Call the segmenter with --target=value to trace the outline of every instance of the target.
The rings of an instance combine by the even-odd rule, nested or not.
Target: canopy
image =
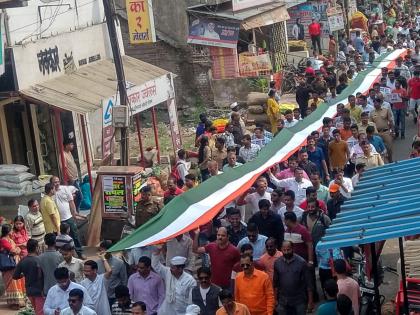
[[[319,130],[322,126],[323,117],[335,117],[337,104],[341,103],[348,104],[347,95],[359,93],[367,93],[369,89],[381,74],[381,67],[395,68],[395,58],[405,54],[406,50],[400,49],[387,54],[380,57],[374,67],[359,74],[349,87],[341,94],[337,98],[330,106],[325,103],[319,105],[316,111],[293,127],[283,130],[267,145],[261,150],[256,159],[243,165],[211,178],[198,186],[178,196],[169,202],[157,215],[131,234],[113,246],[109,251],[116,251],[164,242],[178,235],[197,228],[213,219],[222,208],[248,190],[257,178],[269,168],[278,163],[285,160],[302,146],[312,131]]]
[[[385,165],[367,170],[353,193],[351,199],[347,200],[341,208],[341,211],[334,220],[319,244],[320,248],[336,248],[362,244],[372,243],[393,238],[415,235],[420,233],[420,178],[419,174],[420,166],[420,158],[417,158]]]
[[[71,73],[35,85],[20,91],[21,97],[31,101],[40,102],[78,113],[85,114],[96,110],[102,107],[102,100],[107,99],[115,95],[117,83],[115,68],[112,59],[107,59],[82,67]],[[122,58],[127,85],[134,85],[139,86],[147,82],[167,74],[170,72],[132,57],[126,56],[122,56]]]

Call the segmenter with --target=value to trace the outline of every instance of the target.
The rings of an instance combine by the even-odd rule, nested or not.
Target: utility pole
[[[119,45],[115,23],[115,17],[114,4],[113,0],[103,0],[104,11],[112,50],[115,68],[117,76],[119,96],[121,106],[128,106],[128,101],[124,71]],[[120,150],[120,158],[122,166],[126,166],[129,164],[128,153],[128,127],[123,127],[119,129],[121,133]],[[128,113],[128,107],[127,110]]]

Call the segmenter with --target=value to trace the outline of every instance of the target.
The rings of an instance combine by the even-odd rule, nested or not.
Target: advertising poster
[[[252,72],[266,71],[270,71],[272,70],[272,66],[269,55],[268,54],[254,55],[247,55],[247,53],[243,54],[239,54],[239,67],[241,75]]]
[[[132,177],[132,185],[133,209],[133,213],[134,215],[137,207],[137,205],[141,198],[141,191],[140,193],[142,182],[142,178],[140,173],[139,173]]]
[[[153,9],[151,0],[126,0],[126,7],[129,30],[129,39],[131,44],[140,44],[147,43],[156,42],[156,36],[154,26]]]
[[[310,39],[308,31],[308,27],[314,17],[322,26],[322,37],[328,37],[330,32],[328,24],[327,10],[328,4],[328,0],[321,0],[319,1],[314,1],[306,2],[296,6],[292,7],[287,10],[289,14],[290,19],[286,21],[287,28],[287,32],[290,40],[292,37],[292,30],[293,26],[299,17],[301,23],[304,27],[305,35],[305,39]]]
[[[239,24],[225,21],[215,20],[211,20],[203,18],[192,18],[189,29],[189,33],[187,42],[189,43],[210,46],[222,47],[231,48],[236,48],[239,34]]]
[[[126,184],[126,179],[122,176],[114,176],[104,175],[102,180],[104,199],[104,213],[123,213],[127,212]]]
[[[329,28],[331,32],[335,31],[342,30],[345,28],[343,15],[331,15],[333,16],[328,16],[328,20]]]

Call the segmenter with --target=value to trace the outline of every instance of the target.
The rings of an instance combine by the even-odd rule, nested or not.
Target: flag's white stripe
[[[336,107],[338,103],[342,103],[347,104],[347,100],[331,105],[321,118],[293,136],[286,145],[279,150],[276,154],[255,170],[245,175],[240,178],[229,183],[222,188],[200,201],[189,206],[186,211],[165,228],[161,231],[129,248],[134,248],[148,245],[171,236],[178,232],[185,227],[193,223],[214,206],[216,200],[221,200],[226,198],[240,188],[244,182],[248,182],[253,176],[263,171],[269,167],[277,163],[298,146],[309,136],[311,132],[321,127],[323,117],[332,117],[336,115]],[[377,67],[368,73],[362,83],[354,92],[355,95],[358,92],[366,92],[369,87],[373,84],[377,77],[381,72],[381,68],[386,66],[399,56],[405,50],[397,50],[390,54],[387,59],[381,62]]]

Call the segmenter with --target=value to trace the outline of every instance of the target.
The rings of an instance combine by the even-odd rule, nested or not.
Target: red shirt
[[[313,22],[308,27],[308,29],[310,36],[317,36],[321,34],[321,28],[319,23]]]
[[[211,278],[211,282],[223,288],[227,288],[230,287],[230,283],[231,275],[234,265],[240,260],[240,252],[236,247],[231,244],[228,245],[228,247],[222,249],[214,242],[205,245],[206,254],[207,252],[210,257],[212,274]]]
[[[327,208],[325,202],[322,200],[318,200],[318,203],[320,208],[323,212],[324,213],[326,214],[327,212]],[[307,209],[307,201],[306,199],[298,206],[302,209],[306,211]]]
[[[349,139],[352,135],[351,129],[345,130],[347,129],[341,128],[343,129],[339,129],[339,130],[342,140],[347,141],[347,139]]]
[[[306,243],[312,241],[311,235],[304,225],[300,225],[302,224],[298,224],[293,228],[291,229],[287,228],[285,233],[284,236],[284,240],[291,241],[293,244],[293,248],[295,253],[303,258],[307,261],[308,261],[308,249]]]
[[[420,99],[420,78],[414,78],[416,77],[412,78],[408,81],[408,86],[410,87],[411,91],[410,95],[408,96],[412,99]]]
[[[305,70],[305,74],[308,74],[314,77],[315,75],[315,70],[311,67],[307,67]]]
[[[174,192],[169,190],[166,190],[164,193],[164,198],[166,198],[170,196],[177,196],[185,192],[180,188],[178,186]]]
[[[399,88],[401,89],[394,89],[393,88],[392,93],[399,94],[401,98],[406,98],[407,96],[407,91],[403,88]],[[404,101],[402,102],[393,103],[393,109],[397,109],[395,110],[402,109],[406,109],[406,104]]]

